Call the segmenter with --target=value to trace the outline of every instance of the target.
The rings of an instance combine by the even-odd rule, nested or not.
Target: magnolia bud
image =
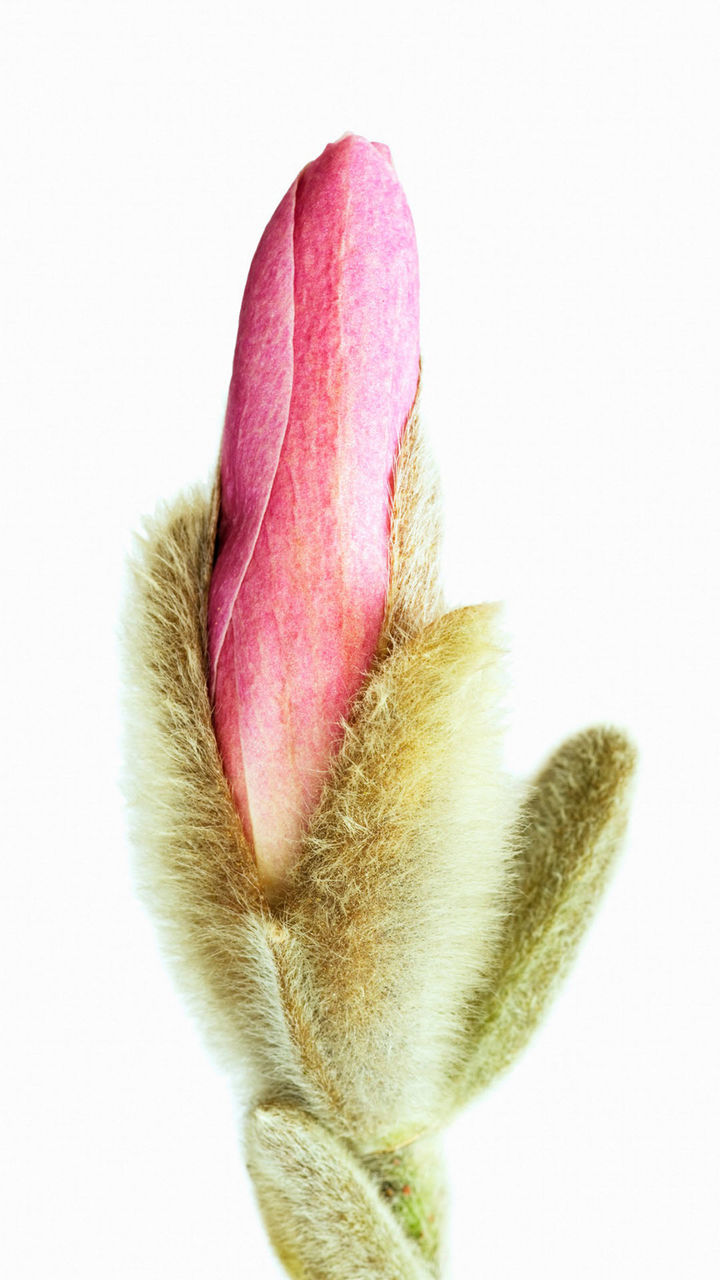
[[[615,729],[591,729],[563,745],[527,790],[506,775],[501,754],[502,649],[492,604],[445,611],[439,577],[437,488],[414,404],[419,371],[417,263],[412,221],[385,148],[348,135],[304,169],[270,220],[253,261],[243,302],[222,450],[219,489],[198,488],[160,512],[137,549],[127,635],[132,721],[128,760],[135,837],[143,856],[143,888],[158,917],[173,963],[233,1077],[252,1103],[246,1131],[247,1162],[271,1239],[290,1276],[423,1280],[440,1275],[443,1177],[436,1136],[461,1106],[502,1072],[522,1049],[572,958],[623,837],[635,752]]]

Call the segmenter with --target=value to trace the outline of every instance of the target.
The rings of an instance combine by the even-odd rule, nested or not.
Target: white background
[[[511,1074],[455,1124],[447,1143],[453,1191],[452,1278],[551,1276],[555,1280],[717,1275],[718,747],[718,538],[720,30],[716,0],[503,0],[497,3],[192,3],[152,0],[2,3],[2,598],[2,1171],[0,1269],[9,1280],[182,1280],[279,1277],[253,1203],[228,1090],[166,977],[151,925],[133,895],[119,773],[118,623],[130,533],[160,499],[211,473],[217,451],[244,279],[259,233],[298,170],[346,129],[389,143],[413,211],[420,250],[425,420],[442,468],[447,506],[446,575],[452,602],[504,598],[513,659],[507,763],[525,775],[567,734],[595,720],[624,724],[639,744],[642,763],[627,850],[578,962],[543,1028]]]

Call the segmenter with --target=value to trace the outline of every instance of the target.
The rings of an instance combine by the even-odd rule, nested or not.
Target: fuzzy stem
[[[416,1243],[425,1260],[432,1275],[438,1277],[442,1274],[443,1250],[447,1212],[447,1198],[444,1161],[439,1140],[434,1137],[424,1137],[404,1148],[391,1152],[363,1157],[363,1164],[378,1187],[381,1197],[387,1201],[406,1235]]]

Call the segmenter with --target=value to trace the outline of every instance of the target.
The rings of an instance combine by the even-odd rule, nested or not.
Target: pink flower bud
[[[391,485],[399,442],[416,393],[419,370],[417,253],[412,219],[387,148],[350,134],[331,145],[300,173],[269,222],[253,259],[243,299],[221,453],[221,504],[216,558],[209,594],[209,678],[217,740],[233,796],[266,886],[277,885],[294,861],[304,825],[317,802],[346,715],[372,661],[381,629],[388,586]]]

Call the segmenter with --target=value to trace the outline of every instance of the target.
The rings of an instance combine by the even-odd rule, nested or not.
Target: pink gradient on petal
[[[419,366],[417,253],[411,216],[386,148],[350,135],[331,145],[301,173],[272,218],[255,255],[244,297],[221,456],[222,502],[217,559],[212,578],[209,605],[210,678],[217,738],[235,800],[266,884],[277,884],[292,863],[305,822],[316,802],[345,717],[373,658],[382,622],[388,583],[389,500],[392,470],[399,440],[416,392]]]
[[[294,272],[293,243],[296,186],[294,182],[264,232],[251,265],[242,304],[221,454],[222,504],[218,555],[212,578],[209,609],[209,659],[211,696],[215,693],[218,658],[265,511],[275,477],[287,425],[293,381]]]

